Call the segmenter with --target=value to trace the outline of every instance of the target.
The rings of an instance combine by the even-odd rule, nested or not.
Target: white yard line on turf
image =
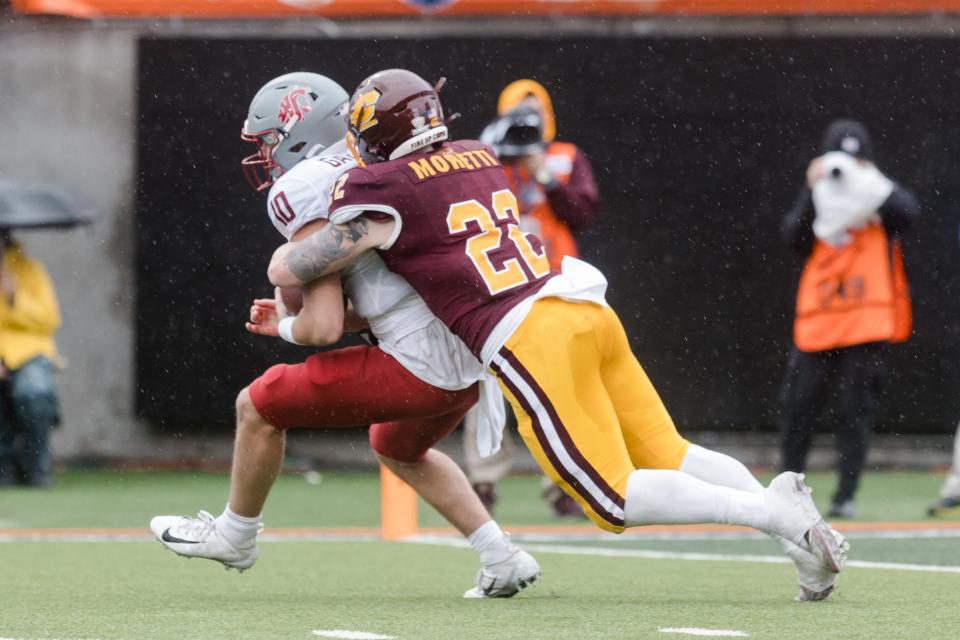
[[[783,556],[767,556],[725,553],[706,553],[589,547],[549,544],[523,544],[527,551],[587,556],[604,556],[612,558],[646,558],[654,560],[688,560],[714,562],[750,562],[770,564],[787,564],[791,560]],[[9,542],[150,542],[155,539],[149,534],[139,535],[100,533],[38,533],[31,535],[0,535],[0,543]],[[378,542],[381,537],[374,535],[333,535],[309,533],[301,534],[276,533],[260,536],[261,542]],[[884,569],[894,571],[919,571],[927,573],[960,573],[960,566],[890,562],[873,562],[865,560],[849,560],[846,566],[861,569]],[[453,547],[470,547],[465,539],[450,535],[417,535],[404,541],[419,544],[432,544]],[[936,531],[926,530],[922,532],[903,531],[903,539],[920,538],[955,537],[954,532],[942,532],[948,535],[938,536]],[[567,541],[572,538],[560,536],[543,536],[535,539]],[[610,537],[596,537],[592,540],[602,541]],[[877,535],[876,537],[896,537],[892,535]],[[576,541],[592,539],[576,537]],[[896,532],[876,532],[880,534],[888,534]],[[11,640],[1,636],[0,640]],[[515,540],[522,540],[520,535]]]
[[[706,533],[664,532],[651,534],[631,533],[629,538],[598,530],[597,532],[570,533],[524,533],[511,536],[516,541],[527,543],[586,542],[614,542],[619,544],[632,541],[704,541],[755,540],[766,539],[765,535],[755,532],[710,532]],[[27,541],[60,542],[140,542],[155,540],[149,533],[137,534],[103,531],[87,533],[82,531],[60,532],[53,530],[42,530],[34,533],[18,534],[0,533],[0,543]],[[848,539],[887,539],[898,540],[921,539],[950,539],[960,537],[960,529],[905,529],[899,530],[853,531],[844,533]],[[280,531],[261,534],[260,540],[266,542],[301,541],[327,541],[344,542],[381,540],[380,535],[362,533],[352,534],[311,532],[297,533]],[[455,532],[436,534],[424,534],[416,537],[422,540],[438,540],[459,539]],[[13,530],[17,527],[0,527]]]
[[[722,637],[749,637],[748,633],[737,630],[724,630],[710,629],[691,627],[682,627],[680,628],[658,628],[658,632],[665,633],[681,634],[699,636]]]
[[[661,551],[572,546],[543,544],[526,544],[523,549],[530,552],[609,557],[631,557],[635,558],[698,561],[744,562],[758,563],[785,564],[792,563],[789,558],[782,556],[773,556]],[[848,561],[846,566],[867,569],[876,569],[941,573],[960,573],[960,566],[928,565],[901,563],[860,561]],[[439,536],[417,536],[405,542],[460,547],[470,547],[466,540]]]
[[[63,535],[55,534],[36,533],[25,535],[6,535],[0,534],[0,543],[31,542],[87,542],[102,543],[107,542],[111,543],[118,542],[140,542],[151,541],[155,539],[152,535],[106,534],[84,534],[80,533]],[[0,640],[8,640],[1,637]]]
[[[758,540],[767,539],[766,535],[759,532],[748,531],[691,533],[685,532],[631,533],[629,537],[625,537],[603,531],[578,533],[520,533],[511,535],[512,540],[527,542],[557,542],[602,541],[622,543],[627,540],[646,541],[694,541],[717,540]],[[960,537],[960,529],[900,529],[902,530],[849,531],[843,532],[846,539],[886,539],[943,538],[947,539]]]
[[[39,532],[35,534],[19,535],[0,534],[0,543],[23,542],[125,542],[146,542],[155,540],[154,536],[148,533],[139,535],[103,533],[87,534],[82,532],[61,534],[54,532]],[[280,533],[260,535],[259,540],[263,542],[317,541],[338,542],[350,542],[379,541],[383,539],[376,535],[312,534],[293,534]],[[8,640],[1,637],[0,640]]]
[[[393,640],[394,636],[385,635],[367,632],[346,630],[313,630],[312,634],[319,637],[330,638],[345,640]]]

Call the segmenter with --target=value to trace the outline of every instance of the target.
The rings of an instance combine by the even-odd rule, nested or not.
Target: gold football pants
[[[628,476],[636,469],[678,469],[690,444],[679,435],[660,398],[632,352],[620,320],[612,309],[591,303],[575,303],[552,297],[536,301],[526,318],[490,363],[517,417],[520,435],[545,473],[582,506],[588,516],[603,529],[618,533],[624,529],[624,502]]]

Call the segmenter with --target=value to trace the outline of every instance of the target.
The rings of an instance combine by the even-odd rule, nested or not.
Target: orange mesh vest
[[[912,327],[910,299],[904,271],[902,253],[899,241],[889,242],[883,225],[873,224],[861,230],[851,232],[852,241],[845,246],[835,247],[818,240],[804,267],[797,297],[794,342],[801,351],[812,352],[878,341],[903,342],[909,337]]]
[[[559,219],[553,211],[542,187],[534,181],[528,172],[521,167],[510,167],[503,165],[512,190],[517,194],[521,203],[521,225],[525,231],[533,232],[543,241],[547,257],[553,270],[559,271],[563,256],[577,257],[578,253],[573,234],[565,223]],[[561,184],[568,184],[577,150],[575,144],[559,142],[552,142],[546,151],[548,165],[553,171],[555,177]],[[526,191],[535,190],[535,203],[531,206],[525,203],[528,199]],[[559,157],[560,161],[550,161],[550,156]],[[523,217],[529,217],[526,222]]]

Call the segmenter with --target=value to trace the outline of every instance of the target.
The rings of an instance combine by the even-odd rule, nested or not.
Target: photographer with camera
[[[578,256],[574,233],[594,225],[599,214],[599,197],[591,166],[585,154],[574,144],[555,140],[555,119],[550,96],[542,85],[530,79],[521,79],[510,84],[502,91],[498,101],[498,116],[481,134],[480,140],[491,147],[498,156],[519,203],[519,225],[522,230],[539,236],[552,269],[559,271],[564,256]],[[497,500],[496,483],[510,471],[510,460],[516,448],[512,438],[504,437],[499,452],[481,459],[476,443],[474,415],[472,411],[466,415],[464,436],[467,473],[475,490],[489,510]],[[543,494],[557,516],[583,517],[583,510],[558,487],[547,481]]]
[[[523,230],[538,235],[543,242],[552,268],[558,271],[564,255],[577,256],[577,246],[573,234],[595,224],[599,211],[599,197],[591,166],[585,154],[574,144],[555,140],[555,121],[551,99],[543,86],[532,80],[524,79],[513,82],[502,91],[498,104],[499,117],[484,130],[480,139],[494,149],[502,163],[513,190],[520,202],[520,225]]]
[[[840,476],[828,517],[855,517],[854,497],[865,463],[878,409],[880,388],[885,376],[885,345],[905,341],[911,333],[911,307],[904,270],[900,238],[920,212],[915,195],[882,174],[874,164],[872,144],[866,126],[854,120],[835,120],[826,130],[819,157],[810,162],[806,174],[806,184],[796,204],[784,218],[781,230],[783,240],[805,259],[796,302],[793,342],[780,395],[781,464],[783,470],[803,472],[811,443],[817,409],[829,395],[839,398],[839,412],[833,419],[836,430]]]

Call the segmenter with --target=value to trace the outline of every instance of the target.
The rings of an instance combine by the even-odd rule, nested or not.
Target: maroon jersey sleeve
[[[552,275],[539,238],[522,232],[517,225],[518,205],[495,154],[481,143],[467,140],[445,144],[440,149],[348,171],[342,185],[332,195],[330,219],[340,223],[367,211],[389,214],[398,222],[393,237],[380,248],[386,266],[409,282],[436,315],[478,355],[491,330],[508,311],[538,290]]]
[[[397,207],[400,199],[396,197],[397,185],[392,185],[375,172],[362,167],[355,167],[343,174],[333,186],[330,195],[329,219],[334,223],[343,224],[365,213],[371,217],[388,216],[394,219],[397,224],[393,236],[380,248],[385,249],[391,247],[402,227],[402,221]]]

